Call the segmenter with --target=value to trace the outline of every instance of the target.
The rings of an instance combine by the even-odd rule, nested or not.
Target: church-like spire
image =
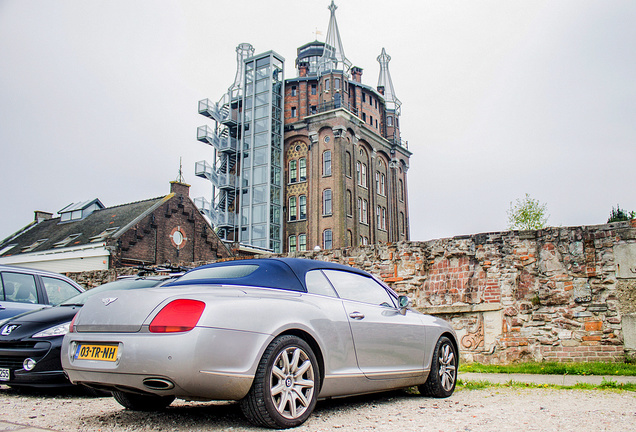
[[[346,58],[341,40],[335,15],[335,12],[337,8],[333,0],[328,8],[331,12],[330,20],[325,43],[324,51],[319,63],[319,73],[322,73],[333,70],[342,70],[346,75],[353,64]]]
[[[382,47],[382,51],[377,60],[380,64],[380,71],[378,83],[378,88],[383,88],[384,90],[383,94],[386,102],[387,109],[394,110],[397,115],[400,115],[401,101],[396,97],[388,65],[391,58]]]

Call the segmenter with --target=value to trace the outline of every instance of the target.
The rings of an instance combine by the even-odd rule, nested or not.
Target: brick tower
[[[248,250],[252,248],[283,252],[338,248],[409,239],[409,227],[407,181],[410,153],[400,134],[399,122],[401,104],[395,93],[388,66],[390,58],[383,48],[378,58],[380,73],[377,88],[362,84],[363,69],[352,65],[345,55],[335,15],[337,7],[331,0],[329,26],[325,42],[314,41],[297,48],[296,77],[283,80],[284,59],[272,51],[255,57],[250,44],[239,44],[236,81],[219,103],[210,103],[207,99],[199,103],[199,112],[215,121],[215,128],[199,127],[198,139],[214,147],[215,163],[198,162],[196,175],[210,179],[213,185],[213,202],[200,199],[196,202],[215,224],[222,238]],[[281,120],[284,132],[279,135]]]

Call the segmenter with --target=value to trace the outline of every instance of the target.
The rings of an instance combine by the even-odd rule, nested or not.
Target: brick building
[[[69,205],[58,212],[60,216],[53,219],[53,213],[35,211],[35,220],[0,243],[0,263],[63,272],[72,272],[107,269],[121,266],[173,264],[215,260],[232,256],[231,252],[215,233],[211,226],[199,212],[189,197],[189,185],[175,181],[170,185],[170,193],[164,196],[106,208],[98,199]]]
[[[199,102],[199,112],[214,121],[214,127],[200,126],[197,139],[214,147],[214,163],[197,162],[196,175],[211,180],[213,187],[212,202],[200,198],[195,201],[201,210],[210,216],[224,241],[237,243],[242,250],[256,249],[286,252],[309,250],[318,247],[325,249],[409,240],[407,173],[411,153],[401,138],[399,123],[401,103],[395,94],[388,67],[390,59],[383,48],[379,57],[380,74],[376,88],[362,84],[363,69],[352,65],[345,55],[335,16],[336,5],[331,1],[329,26],[325,42],[314,41],[297,48],[296,77],[284,79],[284,58],[272,51],[257,55],[250,44],[240,44],[237,48],[237,70],[235,82],[219,102],[213,103],[206,99]]]

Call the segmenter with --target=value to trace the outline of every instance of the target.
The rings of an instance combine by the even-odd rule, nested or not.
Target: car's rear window
[[[196,269],[187,273],[178,279],[180,281],[190,280],[229,279],[234,279],[248,276],[258,269],[258,265],[231,265],[229,266],[210,267],[206,268]]]

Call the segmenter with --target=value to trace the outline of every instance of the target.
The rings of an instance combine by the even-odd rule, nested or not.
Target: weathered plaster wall
[[[504,363],[523,360],[588,361],[621,361],[636,350],[636,220],[598,226],[555,228],[533,231],[488,233],[422,242],[404,242],[325,251],[289,254],[295,256],[334,261],[364,269],[381,277],[398,292],[410,296],[416,309],[441,316],[450,321],[458,333],[462,355],[465,360],[489,363]],[[100,275],[88,276],[89,284],[95,284]]]

